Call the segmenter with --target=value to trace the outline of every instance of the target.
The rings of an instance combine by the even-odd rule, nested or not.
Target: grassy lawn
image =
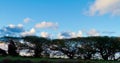
[[[87,60],[73,59],[57,59],[43,58],[39,58],[25,57],[18,57],[20,56],[16,57],[7,56],[5,57],[0,57],[0,61],[2,61],[0,63],[3,62],[4,63],[8,63],[6,62],[10,63],[11,60],[13,63],[24,63],[24,62],[27,63],[31,63],[29,62],[34,63],[120,63],[119,61],[111,61],[97,60]],[[19,61],[24,61],[22,62]],[[14,62],[15,61],[17,62]],[[27,61],[28,62],[26,62],[26,61]]]

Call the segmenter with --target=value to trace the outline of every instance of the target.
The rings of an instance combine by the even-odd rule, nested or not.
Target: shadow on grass
[[[5,56],[7,57],[0,56],[0,63],[120,63],[119,61],[111,61],[97,60],[88,60],[74,59],[57,59],[43,58],[38,58],[30,57],[26,57],[16,56],[18,57],[14,56],[16,57],[10,56]]]

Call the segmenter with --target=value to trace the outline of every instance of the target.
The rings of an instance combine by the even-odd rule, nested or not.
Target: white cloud
[[[82,37],[83,33],[82,31],[78,31],[77,36],[78,37]]]
[[[42,32],[40,33],[41,37],[50,38],[50,34],[46,32]]]
[[[23,24],[18,24],[18,27],[22,28],[23,26]]]
[[[35,25],[35,28],[46,28],[57,29],[58,28],[58,24],[57,23],[49,22],[44,22],[46,21],[39,23]]]
[[[24,23],[27,23],[31,21],[32,19],[28,17],[26,18],[24,18]]]
[[[21,33],[21,36],[28,36],[35,35],[36,31],[33,27],[31,30],[27,31]]]
[[[97,30],[93,29],[92,29],[86,33],[88,34],[86,35],[91,36],[99,36],[100,34]]]
[[[18,28],[22,28],[23,26],[23,24],[13,25],[15,24],[9,24],[8,27],[11,28],[16,28],[17,27]]]
[[[60,39],[67,38],[71,38],[82,37],[82,31],[77,31],[79,32],[62,32],[58,34],[58,38]]]
[[[71,32],[60,32],[62,33],[58,33],[58,38],[60,39],[67,38],[71,38]]]
[[[90,15],[94,15],[98,14],[99,15],[109,14],[109,13],[113,15],[120,15],[120,0],[95,0],[93,4],[91,5],[90,5],[88,13]]]
[[[0,43],[0,48],[7,51],[8,49],[8,47],[6,43]]]
[[[11,24],[9,25],[8,26],[8,27],[13,28],[16,26],[12,24]]]
[[[7,26],[0,29],[0,35],[4,36],[8,35],[6,36],[15,36],[15,35],[20,33],[25,31],[24,30],[24,29],[22,24],[14,25],[15,24],[11,24]]]

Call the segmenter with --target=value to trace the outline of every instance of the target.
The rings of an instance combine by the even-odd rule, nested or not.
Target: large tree
[[[35,55],[33,56],[37,57],[41,57],[41,52],[44,50],[43,47],[46,43],[50,42],[50,40],[46,38],[35,36],[27,36],[22,38],[27,42],[29,42],[35,45],[34,49]]]
[[[72,38],[72,41],[73,39],[76,43],[77,45],[77,53],[76,53],[78,56],[78,58],[89,59],[93,58],[91,57],[96,53],[95,46],[94,48],[95,43],[96,42],[92,41],[90,37],[80,37],[76,38]]]
[[[53,40],[54,44],[55,44],[59,47],[57,49],[64,53],[66,55],[71,59],[73,59],[74,58],[77,51],[77,42],[72,38],[70,39],[55,39]]]
[[[104,60],[108,60],[109,58],[110,57],[115,55],[115,53],[119,51],[120,46],[120,42],[117,37],[109,37],[106,36],[102,37],[93,37],[95,42],[96,42],[95,46],[97,52],[98,51]]]

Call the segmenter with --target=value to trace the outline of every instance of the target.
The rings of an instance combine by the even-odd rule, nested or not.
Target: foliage
[[[55,50],[60,51],[69,57],[70,59],[79,58],[87,60],[94,59],[92,58],[96,55],[94,54],[100,54],[101,58],[105,60],[117,60],[120,58],[115,58],[115,54],[118,52],[120,52],[120,38],[118,37],[112,37],[104,36],[88,37],[80,37],[76,38],[64,39],[55,39],[49,40],[51,39],[35,36],[26,36],[21,38],[13,37],[4,37],[7,38],[11,38],[15,40],[19,40],[17,41],[19,42],[20,38],[21,39],[25,41],[25,43],[15,43],[17,44],[17,47],[23,48],[23,49],[28,47],[29,49],[33,49],[35,54],[34,56],[37,57],[42,57],[42,52],[45,51],[43,52],[49,56],[50,53],[48,53],[48,50]],[[31,44],[35,46],[31,47],[26,43],[30,43]]]
[[[41,52],[43,51],[43,47],[42,49],[43,45],[44,45],[48,43],[49,42],[50,42],[48,39],[40,37],[34,36],[27,36],[22,38],[24,39],[24,40],[31,43],[35,45],[34,49],[35,53],[35,55],[33,56],[37,57],[41,56]]]

